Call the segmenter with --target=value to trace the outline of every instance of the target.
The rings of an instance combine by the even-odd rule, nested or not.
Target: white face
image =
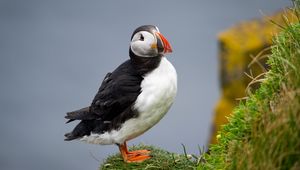
[[[156,47],[157,43],[157,41],[156,37],[152,34],[146,31],[141,31],[139,32],[138,32],[134,35],[130,44],[130,47],[133,53],[138,56],[143,57],[153,57],[158,55],[158,51]]]

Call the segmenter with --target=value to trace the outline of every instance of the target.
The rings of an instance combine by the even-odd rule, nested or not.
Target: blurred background
[[[142,143],[157,146],[173,152],[183,153],[181,143],[185,145],[188,153],[198,154],[198,146],[206,148],[209,138],[214,106],[219,98],[219,70],[217,34],[227,28],[238,22],[271,14],[291,4],[290,0],[227,0],[225,4],[222,0],[208,1],[210,0],[184,2],[178,1],[140,1],[136,0],[126,1],[99,1],[91,0],[87,1],[69,0],[0,0],[0,107],[1,111],[0,126],[0,170],[7,170],[52,170],[73,169],[71,170],[97,169],[102,161],[110,154],[118,152],[118,148],[114,146],[100,146],[82,143],[77,141],[67,142],[63,141],[65,133],[71,131],[75,124],[65,125],[64,113],[89,105],[98,89],[101,82],[106,73],[113,70],[120,64],[128,59],[128,52],[130,37],[134,29],[140,25],[149,24],[157,25],[162,33],[170,41],[174,52],[168,58],[176,68],[178,75],[178,94],[176,100],[168,114],[155,126],[143,135],[129,142],[129,145]]]

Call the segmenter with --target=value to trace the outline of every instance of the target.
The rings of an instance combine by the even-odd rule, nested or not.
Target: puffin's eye
[[[144,37],[141,33],[140,38],[139,40],[144,41]]]

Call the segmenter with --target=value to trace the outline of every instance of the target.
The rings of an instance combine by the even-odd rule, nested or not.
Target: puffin
[[[129,151],[127,148],[127,142],[141,135],[160,121],[168,111],[173,103],[177,93],[177,74],[175,68],[167,59],[165,55],[172,52],[172,47],[166,38],[162,35],[157,27],[153,25],[143,25],[134,30],[131,39],[129,50],[129,59],[116,68],[113,72],[107,73],[102,82],[94,98],[89,106],[78,110],[66,113],[67,124],[78,119],[79,122],[71,132],[65,134],[65,141],[78,140],[92,144],[108,145],[112,144],[116,144],[119,148],[123,161],[129,163],[142,162],[152,157],[149,150],[141,150]]]

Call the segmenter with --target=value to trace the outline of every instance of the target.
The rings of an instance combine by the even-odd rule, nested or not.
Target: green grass
[[[157,147],[152,146],[148,146],[140,144],[141,145],[129,147],[129,150],[135,150],[144,149],[151,150],[151,154],[153,157],[141,163],[125,163],[122,158],[120,154],[116,154],[108,157],[105,161],[100,168],[102,170],[139,170],[143,169],[152,170],[180,170],[184,169],[187,170],[191,170],[196,169],[197,162],[193,157],[192,155],[182,154],[171,153]]]
[[[205,163],[201,163],[197,169],[300,169],[300,23],[293,25],[286,21],[286,25],[280,27],[284,28],[281,34],[275,37],[268,63],[271,68],[266,74],[265,79],[258,90],[249,95],[248,99],[235,108],[232,114],[229,118],[229,123],[223,126],[222,130],[218,133],[218,144],[209,147],[210,153],[204,155]],[[295,5],[300,5],[298,0]]]
[[[271,54],[268,61],[270,69],[265,75],[264,80],[259,89],[254,92],[250,91],[247,99],[239,104],[234,110],[232,114],[229,118],[229,123],[223,126],[217,137],[219,142],[218,144],[209,146],[209,153],[204,154],[199,157],[187,155],[184,150],[184,154],[175,154],[153,146],[147,146],[141,145],[132,147],[129,149],[148,149],[152,151],[153,158],[141,163],[124,163],[120,154],[113,155],[107,158],[100,168],[104,170],[123,169],[138,169],[165,170],[182,169],[186,170],[191,169],[207,169],[211,170],[226,169],[270,169],[279,170],[292,169],[296,170],[300,169],[300,24],[291,24],[286,19],[286,25],[282,26],[282,33],[274,38],[274,44],[271,49]],[[300,18],[300,0],[294,0],[296,17]]]

